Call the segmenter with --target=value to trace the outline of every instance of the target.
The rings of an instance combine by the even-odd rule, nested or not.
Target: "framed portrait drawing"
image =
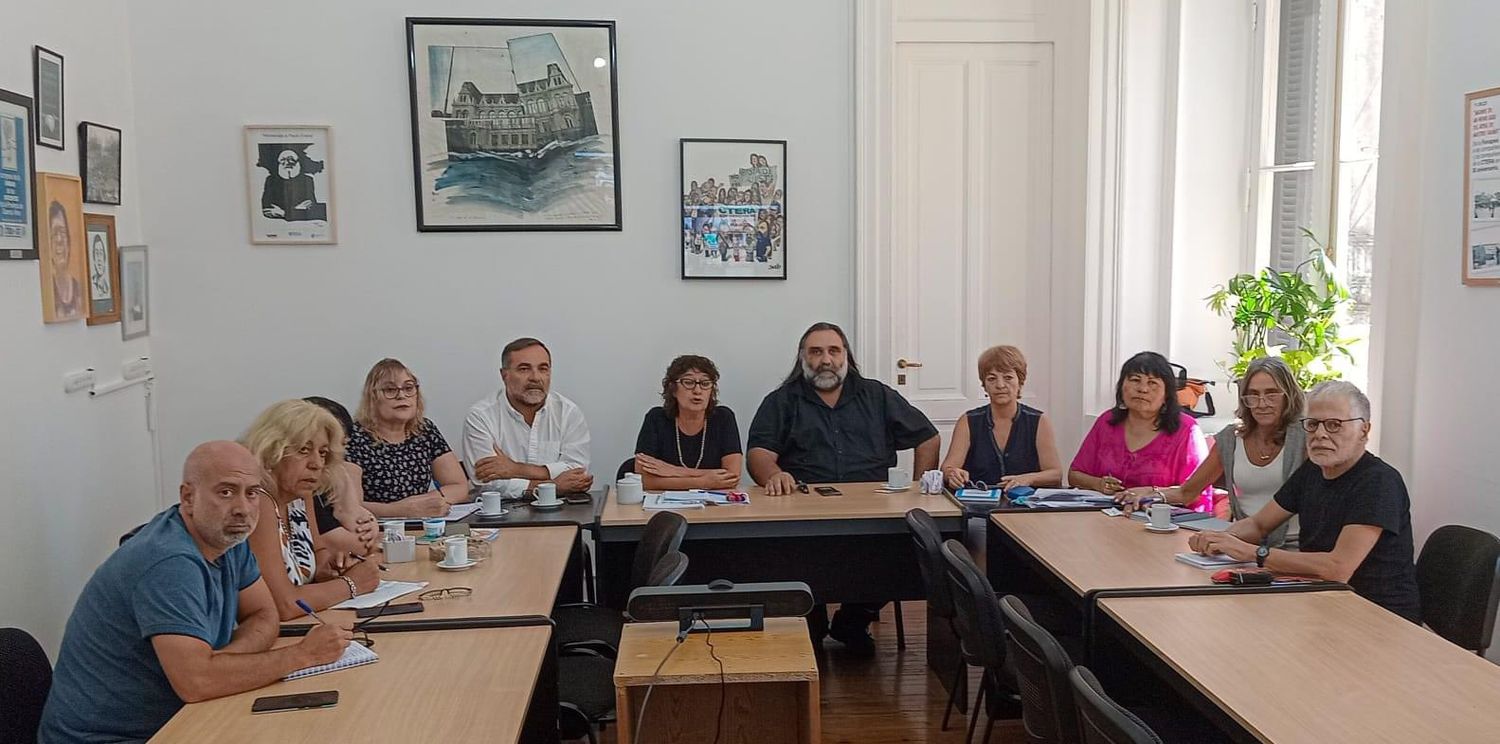
[[[64,60],[61,55],[39,46],[33,46],[33,74],[35,105],[37,123],[35,140],[38,145],[60,150],[65,149],[64,108]]]
[[[76,176],[41,172],[37,178],[37,210],[38,232],[43,236],[40,263],[42,314],[45,323],[67,322],[83,319],[87,313],[86,276],[81,182]]]
[[[149,294],[147,246],[123,246],[120,250],[121,326],[122,340],[128,340],[149,335]]]
[[[36,259],[38,254],[35,208],[36,189],[33,136],[34,117],[31,99],[9,91],[0,90],[0,259]]]
[[[621,230],[615,24],[609,21],[407,18],[407,33],[416,217],[419,231],[464,231]]]
[[[786,140],[681,139],[680,144],[680,249],[683,279],[787,279],[786,182]]]
[[[333,173],[332,134],[328,126],[253,126],[245,126],[245,159],[247,164],[250,236],[251,242],[257,244],[333,244],[337,242]]]
[[[122,135],[119,129],[92,122],[81,122],[79,126],[80,154],[80,174],[82,178],[84,201],[88,203],[115,205],[121,204],[121,161]]]
[[[1500,87],[1466,94],[1465,100],[1464,221],[1462,252],[1462,284],[1472,286],[1500,286],[1500,199]]]
[[[84,213],[84,226],[86,253],[88,309],[86,322],[89,326],[118,322],[120,318],[120,270],[114,216]]]

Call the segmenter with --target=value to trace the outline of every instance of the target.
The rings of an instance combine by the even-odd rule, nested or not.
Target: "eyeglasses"
[[[1269,392],[1262,394],[1249,394],[1241,397],[1241,401],[1248,407],[1254,407],[1262,405],[1278,405],[1285,396],[1280,392]]]
[[[715,386],[715,382],[711,380],[680,379],[675,382],[678,386],[690,391],[695,389],[710,390]]]
[[[1363,417],[1353,417],[1355,418],[1342,419],[1332,418],[1326,419],[1304,418],[1300,420],[1303,429],[1309,434],[1315,433],[1320,425],[1321,425],[1328,434],[1336,434],[1341,431],[1345,423],[1357,421],[1368,421]]]
[[[384,387],[377,389],[385,399],[394,400],[405,397],[410,397],[415,396],[418,392],[420,387],[418,383],[412,382],[399,387]]]
[[[435,601],[450,598],[461,598],[470,596],[473,590],[468,587],[449,587],[445,588],[425,591],[418,595],[418,599],[422,601]]]

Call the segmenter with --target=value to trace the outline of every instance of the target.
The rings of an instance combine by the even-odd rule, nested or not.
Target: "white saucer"
[[[472,559],[463,564],[453,565],[445,563],[447,561],[440,561],[436,563],[437,567],[444,570],[455,571],[465,570],[477,565],[478,561]]]
[[[1151,532],[1158,533],[1169,533],[1179,529],[1180,525],[1175,523],[1171,524],[1164,528],[1158,528],[1147,523],[1145,525],[1145,529]]]
[[[544,510],[550,510],[559,509],[566,505],[566,501],[559,499],[557,502],[544,504],[536,501],[531,502],[530,506],[535,509]]]
[[[498,512],[494,513],[487,513],[481,510],[476,513],[479,518],[492,518],[503,517],[510,513],[510,509],[502,509]]]
[[[907,486],[899,488],[892,488],[888,485],[884,485],[875,489],[876,492],[885,493],[902,493],[910,490],[912,486]]]

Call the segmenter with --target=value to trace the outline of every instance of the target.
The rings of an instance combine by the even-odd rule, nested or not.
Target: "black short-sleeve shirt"
[[[824,403],[813,386],[803,378],[788,382],[766,396],[759,408],[750,427],[747,447],[767,449],[778,454],[778,466],[802,482],[815,483],[886,481],[888,468],[896,465],[896,452],[913,448],[938,434],[928,418],[887,385],[850,372],[845,380],[839,400],[831,407]]]
[[[1398,471],[1368,451],[1350,470],[1331,480],[1325,479],[1320,468],[1310,460],[1298,468],[1275,495],[1276,504],[1300,517],[1300,551],[1305,552],[1332,552],[1343,526],[1352,524],[1378,526],[1382,532],[1374,546],[1348,582],[1358,594],[1414,622],[1420,622],[1420,603],[1413,560],[1413,543],[1410,520],[1410,500],[1403,480]]]
[[[698,469],[716,469],[722,467],[723,457],[742,453],[741,440],[735,415],[731,409],[721,405],[715,407],[709,414],[704,431],[691,436],[679,432],[673,419],[669,418],[662,407],[653,407],[645,416],[640,428],[634,452],[651,456],[669,464]]]
[[[378,439],[362,425],[357,423],[349,435],[346,447],[346,459],[360,466],[363,472],[362,479],[365,501],[388,503],[430,491],[433,487],[433,461],[452,450],[434,423],[426,418],[417,431],[401,443],[389,443]]]

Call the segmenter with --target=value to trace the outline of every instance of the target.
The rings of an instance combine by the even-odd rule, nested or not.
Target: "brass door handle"
[[[914,361],[910,361],[904,358],[899,358],[896,364],[898,369],[919,368],[923,367],[922,363]]]

